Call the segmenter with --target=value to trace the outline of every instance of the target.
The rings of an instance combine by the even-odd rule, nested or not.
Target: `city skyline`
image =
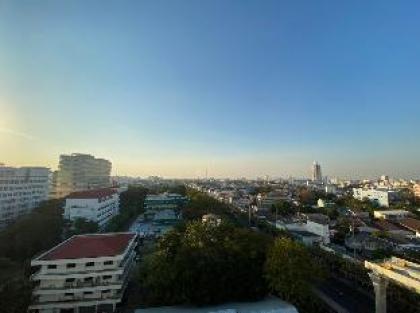
[[[129,1],[125,5],[95,1],[82,5],[82,1],[29,3],[5,1],[0,4],[0,113],[0,162],[13,166],[47,166],[55,170],[60,154],[86,153],[112,160],[114,175],[184,177],[204,177],[207,168],[209,177],[234,177],[281,176],[309,177],[312,160],[319,160],[326,176],[371,178],[386,174],[393,177],[420,178],[420,148],[417,143],[417,127],[420,115],[418,80],[420,43],[418,39],[420,24],[417,14],[420,4],[408,1],[405,5],[378,1],[335,4],[327,1],[299,3],[292,1],[239,2]]]

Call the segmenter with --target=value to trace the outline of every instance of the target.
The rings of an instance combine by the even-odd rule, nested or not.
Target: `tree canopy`
[[[311,292],[312,284],[321,278],[321,270],[312,260],[308,249],[301,244],[287,238],[278,238],[271,247],[268,252],[265,268],[265,275],[270,289],[282,298],[295,304],[305,306],[308,299],[311,299]]]
[[[144,263],[139,272],[139,280],[142,285],[148,304],[166,304],[188,303],[200,305],[229,301],[260,298],[266,294],[266,285],[264,280],[263,269],[267,247],[270,242],[270,238],[266,236],[246,229],[223,223],[218,226],[214,226],[197,222],[191,222],[170,232],[160,241],[155,252],[146,258]]]

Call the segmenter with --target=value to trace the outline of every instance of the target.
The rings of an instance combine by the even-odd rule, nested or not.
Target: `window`
[[[90,291],[86,291],[82,294],[87,295],[91,295],[94,293]]]
[[[54,264],[50,264],[46,267],[49,269],[56,269],[57,267],[58,266]]]
[[[76,266],[76,264],[74,263],[69,263],[65,266],[68,268],[75,268]]]
[[[105,260],[104,265],[112,265],[113,263],[113,261],[106,261]]]
[[[75,281],[75,278],[68,278],[64,281],[67,283],[71,283]]]
[[[104,275],[102,278],[105,280],[113,278],[112,277],[112,275]]]
[[[65,296],[70,296],[68,297],[73,296],[74,296],[74,293],[65,293]]]
[[[85,282],[93,281],[93,277],[87,277],[85,278],[84,279]]]
[[[84,265],[87,267],[91,267],[94,266],[94,262],[88,262]]]
[[[102,293],[109,293],[112,291],[110,290],[102,290]]]

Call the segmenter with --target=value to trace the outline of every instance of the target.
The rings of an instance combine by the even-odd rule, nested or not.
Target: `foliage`
[[[130,224],[136,219],[138,215],[142,213],[144,209],[144,200],[148,191],[148,190],[142,187],[130,186],[127,191],[122,192],[120,195],[120,207],[119,214],[112,218],[106,226],[105,231],[108,232],[114,232],[127,230]]]
[[[322,277],[321,269],[312,260],[309,251],[301,244],[287,238],[279,238],[275,240],[274,244],[268,252],[265,268],[265,275],[270,289],[280,296],[284,300],[289,301],[295,304],[299,307],[305,308],[308,300],[312,298],[311,289],[311,285]]]
[[[274,213],[275,214],[277,210],[278,217],[279,216],[287,216],[295,213],[295,209],[291,203],[283,200],[284,201],[279,201],[273,205],[272,209],[272,213]]]
[[[147,257],[139,273],[139,281],[142,285],[147,303],[156,305],[163,304],[191,303],[199,305],[216,303],[228,301],[256,299],[267,294],[263,274],[263,266],[265,259],[266,248],[270,241],[269,237],[246,229],[223,223],[219,226],[213,226],[199,222],[191,222],[167,234],[159,243],[156,251],[151,255]]]
[[[43,203],[31,213],[23,217],[0,233],[0,251],[2,251],[2,256],[7,257],[14,261],[22,262],[31,258],[38,253],[49,249],[62,240],[62,229],[63,225],[62,210],[62,202],[59,200],[50,200]]]
[[[318,199],[321,198],[325,199],[327,197],[326,196],[325,192],[320,191],[316,190],[311,190],[305,187],[300,187],[297,191],[297,198],[302,205],[306,206],[310,206],[315,205]]]
[[[346,207],[354,210],[363,211],[369,212],[372,216],[373,215],[373,211],[378,209],[378,204],[367,199],[364,199],[361,201],[357,199],[353,198],[353,196],[349,195],[346,196],[338,199],[337,201],[337,205],[342,207]]]
[[[149,189],[149,193],[152,194],[158,194],[166,192],[171,193],[180,194],[178,195],[186,196],[187,192],[187,189],[185,185],[183,184],[174,184],[176,185],[170,184],[162,184],[164,185],[154,186]]]
[[[31,300],[32,286],[28,279],[21,277],[20,277],[10,280],[0,285],[0,313],[19,313],[26,312]]]
[[[0,233],[0,249],[2,256],[0,263],[0,312],[15,313],[27,312],[26,311],[31,299],[31,285],[28,279],[29,260],[37,254],[42,251],[48,250],[62,240],[62,230],[63,224],[62,213],[62,201],[58,200],[50,200],[43,203],[29,214],[21,218],[15,223],[11,225]]]
[[[97,233],[99,230],[99,226],[97,222],[91,221],[84,218],[78,218],[71,222],[70,230],[66,233],[66,237],[69,237],[73,235],[77,235],[91,233]]]
[[[188,221],[197,220],[201,220],[202,216],[206,214],[211,213],[215,214],[219,216],[223,219],[232,223],[239,223],[240,216],[235,216],[231,207],[230,206],[215,199],[210,197],[207,195],[195,190],[189,189],[187,194],[189,198],[188,204],[183,208],[182,213],[184,219]]]

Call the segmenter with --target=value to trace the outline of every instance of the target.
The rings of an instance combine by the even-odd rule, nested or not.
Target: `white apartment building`
[[[373,202],[377,203],[380,206],[384,207],[388,207],[395,197],[396,193],[395,191],[386,189],[371,189],[357,188],[353,188],[353,196],[355,199],[362,200],[366,198]]]
[[[34,273],[31,278],[35,286],[33,290],[33,301],[29,308],[29,312],[38,313],[85,313],[114,312],[117,305],[121,300],[127,285],[130,270],[135,261],[137,238],[135,233],[109,233],[107,234],[94,234],[73,236],[60,244],[31,261],[31,266]]]
[[[116,190],[109,188],[105,188],[103,189],[82,191],[80,192],[75,192],[67,196],[64,209],[64,218],[73,221],[79,218],[81,218],[98,223],[99,227],[101,228],[107,224],[111,218],[119,213],[119,195]]]
[[[12,223],[20,216],[28,213],[42,202],[48,199],[50,170],[48,168],[40,167],[23,167],[17,168],[0,165],[0,229],[4,228]]]
[[[96,189],[110,187],[111,183],[110,177],[112,164],[108,160],[96,158],[92,155],[75,153],[70,155],[61,155],[60,157],[58,169],[54,176],[54,192],[52,196],[56,198],[64,197],[73,192],[91,189]]]

